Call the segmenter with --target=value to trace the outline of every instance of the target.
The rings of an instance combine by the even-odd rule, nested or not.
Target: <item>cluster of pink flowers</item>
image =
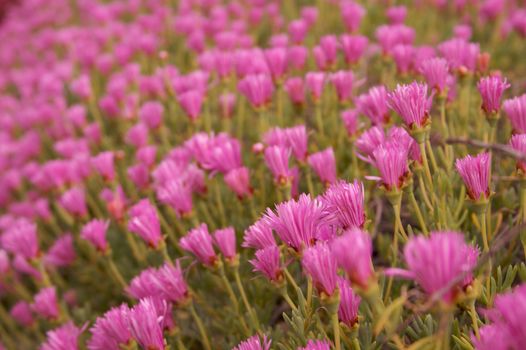
[[[422,0],[408,6],[341,0],[315,3],[286,0],[75,1],[61,0],[0,1],[0,349],[38,348],[45,350],[200,349],[268,350],[275,348],[307,350],[384,347],[414,347],[421,335],[436,331],[428,343],[439,348],[526,349],[525,321],[526,289],[518,281],[524,274],[526,207],[526,92],[517,75],[524,71],[523,44],[526,33],[526,6],[520,0]],[[415,310],[434,319],[406,333]]]

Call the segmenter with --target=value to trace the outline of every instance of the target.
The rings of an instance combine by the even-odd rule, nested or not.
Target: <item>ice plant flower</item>
[[[255,335],[245,340],[240,343],[235,347],[231,350],[270,350],[271,342],[272,341],[266,337],[268,336],[264,336],[261,339],[259,335]]]
[[[338,317],[340,322],[344,324],[351,329],[358,321],[358,311],[361,300],[360,296],[356,295],[349,284],[348,280],[344,278],[339,276],[337,279],[337,285],[340,292],[340,302],[338,312]]]
[[[338,264],[346,273],[352,283],[362,288],[366,289],[374,277],[374,273],[372,261],[372,241],[370,235],[366,232],[356,228],[345,231],[341,236],[334,239],[331,243],[331,250]]]
[[[290,150],[286,148],[279,146],[270,146],[265,149],[264,154],[265,161],[267,165],[270,169],[274,177],[275,182],[281,185],[285,185],[289,183],[292,179],[292,173],[289,167]]]
[[[268,280],[274,283],[280,283],[283,278],[281,266],[280,261],[280,251],[278,246],[268,246],[255,252],[255,259],[248,261],[253,265],[254,269],[253,271],[262,273]]]
[[[204,92],[198,89],[187,91],[181,94],[177,97],[179,104],[191,121],[195,122],[199,116],[201,112],[202,105],[204,100]]]
[[[331,346],[329,342],[324,340],[309,340],[306,346],[297,348],[297,350],[330,350]]]
[[[207,225],[203,223],[197,227],[189,231],[185,236],[181,238],[179,242],[182,249],[195,255],[198,260],[206,266],[213,266],[216,264],[218,257],[214,251],[212,243],[214,238],[209,234]]]
[[[337,278],[337,263],[335,257],[332,253],[327,243],[320,242],[315,245],[304,250],[302,258],[302,265],[306,273],[312,278],[314,285],[320,294],[322,299],[333,296],[334,293],[337,288],[336,282]]]
[[[496,296],[494,304],[494,308],[488,312],[490,320],[494,322],[492,326],[497,328],[500,333],[506,336],[503,343],[499,345],[498,349],[503,348],[506,343],[509,349],[523,349],[526,345],[526,329],[523,316],[525,311],[526,291],[526,286],[524,283],[514,288],[512,291]],[[481,349],[489,349],[487,342],[495,344],[488,336],[483,337],[481,328],[481,343],[485,343]],[[501,338],[497,333],[497,339]]]
[[[504,91],[511,86],[507,81],[500,76],[491,76],[487,77],[484,77],[479,80],[477,87],[482,98],[482,108],[487,116],[496,115],[500,110],[500,102]]]
[[[519,152],[523,154],[526,154],[526,134],[515,134],[517,135],[513,135],[509,143],[510,147]],[[517,169],[520,170],[523,176],[526,175],[526,161],[519,161],[521,160],[517,161]]]
[[[327,214],[323,205],[318,199],[312,199],[308,194],[301,194],[297,201],[293,199],[276,205],[275,212],[268,208],[264,218],[284,243],[298,252],[303,250],[303,248],[314,245],[317,239],[317,235],[322,227],[327,224],[325,220],[327,218]]]
[[[128,213],[129,217],[128,224],[128,229],[139,236],[152,248],[158,248],[163,239],[161,232],[160,223],[156,209],[148,199],[143,199],[129,209]]]
[[[440,299],[447,303],[453,303],[455,299],[473,280],[472,271],[476,265],[478,256],[478,250],[472,246],[465,243],[463,234],[451,231],[436,231],[430,233],[430,237],[417,236],[410,238],[404,249],[404,258],[409,270],[389,269],[385,273],[415,280],[430,297],[437,292],[441,292]]]
[[[123,304],[108,311],[103,315],[97,318],[94,325],[90,329],[92,336],[87,345],[87,349],[93,350],[118,349],[120,345],[128,345],[131,339],[131,335],[128,326],[127,321],[130,310],[128,306]]]
[[[76,327],[72,321],[69,322],[57,328],[46,333],[47,338],[44,344],[41,345],[40,350],[63,350],[67,349],[74,350],[79,350],[80,348],[78,342],[80,336],[84,329]]]
[[[106,233],[110,224],[109,220],[93,219],[84,225],[81,230],[80,235],[81,237],[89,242],[99,251],[105,253],[108,249],[108,243],[106,239]]]
[[[352,93],[354,83],[355,85],[355,81],[354,75],[352,71],[339,71],[330,75],[329,78],[335,89],[338,97],[339,102],[342,103],[346,102],[350,100]]]
[[[315,103],[318,103],[322,96],[324,90],[326,79],[326,74],[322,72],[308,72],[305,77],[305,83],[309,92],[311,93],[312,98]]]
[[[267,221],[263,219],[260,219],[252,225],[247,228],[244,233],[244,240],[241,247],[249,248],[262,249],[271,246],[276,246],[276,242],[274,237],[270,226]]]
[[[490,177],[491,157],[489,153],[485,152],[475,156],[469,155],[461,159],[457,159],[455,163],[456,168],[463,181],[466,186],[469,197],[474,201],[487,200],[490,195]]]
[[[425,60],[420,64],[419,69],[420,72],[424,77],[428,85],[429,86],[440,94],[444,93],[447,86],[447,79],[449,71],[448,63],[445,59],[441,58],[430,58]]]
[[[236,259],[236,237],[235,232],[233,227],[227,227],[227,228],[216,230],[213,235],[215,245],[218,247],[221,253],[227,261],[232,262]]]
[[[179,217],[183,216],[183,217],[191,213],[193,209],[192,189],[180,179],[176,178],[165,183],[163,185],[156,188],[157,198],[158,196],[159,201],[170,206],[176,213]]]
[[[252,187],[250,185],[250,180],[249,169],[246,167],[241,167],[230,170],[224,177],[224,180],[228,187],[241,199],[251,196],[253,191]]]
[[[75,248],[73,244],[73,237],[71,233],[66,233],[57,239],[54,243],[48,250],[44,258],[45,263],[55,267],[64,267],[70,265],[76,258],[76,253]]]
[[[270,76],[266,74],[255,74],[253,75],[248,75],[242,80],[238,83],[238,89],[240,93],[244,95],[253,107],[257,110],[264,108],[268,104],[270,103],[274,90],[274,86],[272,80]]]
[[[140,121],[146,125],[150,129],[157,129],[161,125],[162,121],[162,117],[164,110],[164,108],[162,104],[156,101],[147,101],[139,108],[138,114]]]
[[[31,305],[32,310],[38,315],[47,319],[57,319],[59,316],[59,309],[56,291],[55,287],[46,287],[48,288],[41,289],[34,297],[33,303]]]
[[[311,154],[308,158],[308,162],[320,179],[323,182],[327,185],[334,183],[337,179],[335,158],[332,146],[322,151]]]
[[[104,180],[110,182],[114,180],[115,178],[114,160],[115,156],[114,152],[110,151],[105,151],[107,152],[102,152],[95,156],[91,158],[91,164],[93,167],[100,175]]]
[[[358,114],[359,114],[358,110],[352,109],[348,109],[343,111],[342,111],[340,115],[349,136],[349,137],[354,138],[356,135],[358,131],[359,125]]]
[[[373,157],[373,153],[380,145],[384,143],[385,139],[385,133],[383,129],[379,126],[374,126],[369,129],[363,132],[356,140],[355,144],[357,151],[357,155],[362,159],[367,162],[372,162]]]
[[[163,336],[162,321],[162,314],[159,314],[153,299],[151,298],[140,299],[139,303],[131,309],[128,314],[127,321],[129,330],[132,336],[144,349],[153,350],[165,350],[165,341]]]
[[[37,236],[37,228],[36,224],[23,219],[12,224],[8,229],[4,231],[0,239],[3,249],[14,254],[18,254],[27,259],[33,259],[37,257],[39,253],[39,250]]]
[[[60,205],[72,215],[84,217],[88,214],[88,210],[85,197],[85,190],[80,187],[73,187],[62,194],[59,200]]]
[[[175,264],[166,263],[158,269],[156,274],[154,274],[153,282],[161,293],[162,297],[167,300],[181,305],[186,303],[190,297],[188,287],[184,277],[182,269],[178,259]]]
[[[360,95],[356,100],[357,109],[368,118],[369,118],[374,125],[381,125],[387,123],[389,120],[389,108],[387,102],[387,89],[382,85],[378,85],[380,86],[375,86],[369,89],[369,91],[365,94]]]
[[[18,323],[26,327],[30,327],[34,323],[34,319],[31,308],[30,304],[25,301],[19,301],[14,304],[9,313]]]
[[[380,179],[382,184],[386,190],[392,192],[392,191],[397,192],[403,187],[409,174],[408,161],[408,150],[392,142],[381,144],[373,153],[374,164],[377,168],[380,174]]]
[[[387,94],[387,98],[389,107],[399,114],[409,129],[420,129],[426,126],[429,122],[428,108],[427,85],[417,82],[413,82],[407,85],[397,85],[395,90]]]
[[[502,323],[496,323],[482,326],[479,331],[480,340],[473,334],[471,338],[472,343],[476,350],[498,350],[517,349],[521,348],[514,348],[512,343],[512,339],[509,333],[507,332],[506,325]]]
[[[514,130],[518,133],[526,133],[526,94],[504,101],[502,108],[507,115],[512,125]]]
[[[342,51],[344,55],[345,62],[349,65],[356,64],[364,54],[366,50],[369,43],[368,38],[362,35],[344,35],[346,34],[340,36],[340,40]]]
[[[339,181],[331,185],[326,191],[323,196],[323,201],[326,206],[326,210],[333,215],[334,215],[338,224],[342,229],[346,230],[350,228],[363,228],[366,220],[366,217],[364,209],[364,188],[362,183],[356,180],[352,183],[348,183],[344,181]]]

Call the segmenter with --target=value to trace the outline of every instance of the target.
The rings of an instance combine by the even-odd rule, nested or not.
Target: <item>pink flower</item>
[[[352,1],[348,1],[346,2],[341,2],[340,8],[341,16],[347,31],[352,32],[356,31],[359,27],[362,19],[366,12],[366,10],[360,5]]]
[[[280,264],[280,252],[279,247],[275,246],[269,246],[262,249],[256,251],[255,255],[255,259],[249,261],[254,267],[254,272],[261,272],[266,278],[272,282],[280,282],[283,278],[282,274],[282,270]]]
[[[457,159],[455,163],[456,168],[463,180],[466,186],[468,194],[472,200],[487,199],[490,194],[490,190],[489,186],[490,182],[490,178],[491,158],[490,154],[485,152],[474,157],[469,155],[461,159]]]
[[[320,179],[320,180],[326,184],[330,184],[334,183],[337,179],[335,158],[334,153],[332,147],[325,150],[311,154],[308,158],[308,162]]]
[[[193,89],[195,90],[190,90],[181,94],[176,97],[181,107],[184,111],[191,121],[195,121],[199,117],[204,99],[205,92],[198,89]]]
[[[408,154],[409,150],[400,146],[400,145],[394,142],[386,142],[378,147],[373,153],[374,164],[380,173],[380,179],[387,190],[400,190],[402,187],[409,172],[408,163]]]
[[[141,163],[137,164],[131,166],[126,169],[128,176],[135,186],[140,190],[144,190],[149,186],[150,180],[150,176],[148,167]]]
[[[391,24],[401,24],[404,22],[407,15],[407,7],[402,5],[400,6],[393,6],[387,9],[386,14],[386,15],[388,19]]]
[[[384,53],[390,53],[395,46],[400,44],[413,45],[415,37],[415,31],[414,29],[403,24],[394,24],[392,25],[382,25],[378,27],[375,32],[375,36],[381,46]]]
[[[108,243],[106,239],[106,233],[110,223],[108,220],[93,219],[84,225],[81,230],[80,237],[90,242],[95,248],[101,252],[106,252],[108,248]]]
[[[266,337],[268,336],[263,336],[262,340],[259,335],[255,335],[251,337],[240,343],[235,347],[231,350],[270,350],[271,342],[272,341]]]
[[[288,28],[288,32],[291,38],[294,43],[298,44],[302,43],[307,33],[309,27],[306,21],[302,19],[298,19],[290,22]]]
[[[308,50],[306,47],[297,45],[295,46],[289,47],[287,55],[288,63],[289,67],[291,67],[291,69],[302,70],[305,66],[308,55]]]
[[[207,266],[212,266],[217,262],[217,257],[212,245],[213,240],[211,235],[209,234],[207,225],[203,223],[199,226],[189,231],[186,236],[181,238],[179,242],[182,249],[191,253],[195,255],[200,262]]]
[[[119,349],[119,345],[127,345],[131,339],[131,335],[128,326],[127,321],[130,310],[128,306],[124,304],[120,305],[120,306],[112,308],[102,316],[98,317],[90,331],[92,335],[91,339],[87,342],[87,348],[90,350],[94,350]]]
[[[174,210],[179,217],[187,215],[191,213],[193,209],[193,205],[192,192],[191,188],[180,179],[176,178],[163,184],[162,186],[157,186],[156,189],[157,197],[161,203],[167,204]]]
[[[57,267],[64,267],[69,265],[73,263],[76,258],[76,253],[75,248],[73,244],[73,236],[69,233],[67,233],[57,239],[49,249],[44,258],[45,263]]]
[[[331,348],[330,344],[328,341],[322,340],[309,340],[306,346],[304,347],[298,347],[297,350],[330,350]]]
[[[479,44],[470,43],[464,39],[454,38],[441,43],[438,47],[438,49],[441,54],[448,62],[451,68],[461,71],[475,71],[480,50]]]
[[[327,214],[323,205],[319,200],[310,198],[311,195],[301,194],[298,200],[293,199],[276,205],[275,212],[268,208],[265,217],[272,229],[276,231],[281,240],[290,247],[298,251],[300,251],[307,247],[314,245],[317,239],[317,235],[322,227],[326,224],[326,220]]]
[[[319,47],[323,53],[324,61],[325,59],[328,66],[333,66],[336,62],[339,47],[339,43],[335,35],[324,35],[320,39]],[[323,67],[319,67],[320,69]]]
[[[412,82],[411,84],[405,85],[397,85],[396,89],[387,95],[389,107],[399,114],[405,123],[410,128],[420,128],[426,125],[428,121],[427,85],[422,83]]]
[[[275,47],[277,48],[271,48],[264,51],[265,58],[269,69],[271,74],[274,81],[278,81],[282,80],[287,71],[287,51],[285,48],[281,48]]]
[[[338,317],[340,322],[344,323],[347,327],[352,328],[358,321],[358,311],[361,300],[359,296],[355,294],[348,282],[345,278],[339,277],[337,279],[337,285],[340,292],[340,302],[338,312]]]
[[[53,330],[47,332],[46,335],[47,337],[46,342],[41,345],[40,350],[76,350],[80,349],[78,343],[79,337],[84,329],[80,329],[74,325],[73,321],[69,321],[69,322]]]
[[[524,321],[524,313],[526,310],[526,284],[523,283],[509,292],[499,295],[495,298],[494,309],[490,311],[489,317],[500,332],[507,337],[501,346],[504,348],[504,344],[510,344],[506,349],[523,349],[526,345],[526,327]],[[484,337],[481,335],[481,342],[488,341],[489,335]],[[480,348],[483,349],[489,349],[489,346]],[[495,334],[498,338],[502,338],[499,335]],[[501,349],[499,346],[497,349]]]
[[[506,80],[499,76],[490,76],[488,77],[484,77],[480,79],[477,85],[479,91],[482,98],[482,108],[487,114],[498,113],[500,110],[500,102],[503,92],[511,86]]]
[[[276,246],[276,242],[272,232],[273,231],[265,219],[260,219],[245,230],[244,235],[244,240],[241,247],[249,248],[262,249],[266,247],[272,246]]]
[[[98,155],[91,158],[91,164],[96,171],[103,177],[105,181],[109,181],[109,182],[113,181],[115,177],[114,160],[115,156],[114,152],[110,151],[106,151],[98,154]]]
[[[408,72],[412,68],[413,62],[415,55],[415,48],[411,45],[398,44],[391,51],[392,57],[396,64],[399,73],[404,74]]]
[[[362,133],[355,143],[358,152],[362,153],[361,158],[367,161],[371,160],[367,158],[373,158],[373,153],[380,145],[384,143],[385,139],[385,135],[384,130],[378,126],[374,126]]]
[[[326,78],[326,74],[322,72],[308,72],[305,77],[305,83],[312,96],[312,98],[315,102],[319,101],[322,96],[325,85]]]
[[[87,215],[88,211],[85,196],[85,192],[83,188],[79,187],[73,187],[62,194],[59,200],[60,205],[71,214],[82,217]]]
[[[439,94],[445,91],[447,84],[447,80],[449,72],[448,62],[442,58],[431,58],[424,61],[420,64],[419,71],[424,77],[427,83],[431,88],[436,90]]]
[[[147,101],[139,108],[138,114],[140,121],[146,125],[150,129],[157,129],[161,125],[164,109],[163,105],[159,102],[155,101]]]
[[[58,318],[59,314],[59,309],[55,287],[49,287],[40,290],[34,297],[34,301],[31,305],[32,310],[38,315],[47,319],[54,319]]]
[[[249,197],[252,195],[253,190],[250,185],[250,178],[249,169],[245,166],[230,170],[224,177],[224,181],[231,190],[235,192],[239,199]]]
[[[156,208],[152,205],[148,199],[143,199],[129,209],[128,213],[129,217],[128,224],[128,229],[132,232],[138,235],[152,248],[157,248],[163,240],[161,232],[160,223],[157,213]]]
[[[159,314],[158,310],[152,298],[145,298],[140,300],[138,305],[134,306],[128,313],[127,321],[129,330],[132,336],[142,348],[150,350],[165,350],[165,342],[163,335],[162,319],[163,314]]]
[[[39,250],[37,236],[37,227],[35,223],[30,222],[25,219],[22,219],[15,222],[6,230],[5,230],[0,239],[1,240],[2,248],[14,254],[18,254],[27,259],[33,259],[38,256]]]
[[[31,308],[29,304],[25,301],[19,301],[13,305],[13,306],[10,310],[10,314],[17,322],[25,327],[29,327],[34,324],[34,320]]]
[[[166,263],[158,269],[153,280],[154,283],[160,291],[163,298],[169,301],[179,304],[184,304],[189,297],[189,291],[180,265],[180,261],[178,259],[175,264],[176,265]]]
[[[236,235],[233,227],[227,227],[227,228],[216,230],[213,235],[215,245],[217,246],[224,257],[228,260],[233,260],[236,256]]]
[[[367,37],[360,35],[347,35],[345,34],[340,37],[341,48],[344,55],[345,62],[348,64],[353,64],[357,63],[364,54],[368,46],[369,42]]]
[[[276,146],[270,146],[265,149],[264,154],[265,161],[267,165],[271,171],[274,177],[276,183],[281,184],[285,184],[291,181],[292,175],[289,165],[290,151],[284,147]]]
[[[387,102],[387,90],[383,85],[373,86],[375,87],[370,88],[368,92],[359,96],[356,100],[357,109],[368,118],[369,118],[374,125],[383,125],[389,121],[389,108]]]
[[[504,350],[515,349],[512,344],[512,339],[506,328],[506,325],[502,323],[496,323],[482,326],[479,331],[480,339],[478,339],[473,335],[471,336],[471,340],[476,350]]]
[[[333,184],[329,187],[323,196],[323,200],[326,206],[326,210],[336,217],[337,222],[343,229],[356,228],[363,228],[366,218],[364,208],[364,193],[363,184],[356,179],[353,183],[348,183],[344,181],[340,181]]]
[[[162,293],[158,283],[156,283],[158,279],[158,271],[154,268],[146,268],[145,270],[141,271],[141,273],[133,278],[126,289],[126,293],[132,297],[137,300],[148,297],[153,297],[160,298]]]
[[[516,151],[526,154],[526,134],[516,134],[518,135],[513,135],[510,141],[510,146]],[[526,173],[526,162],[524,161],[517,161],[517,169],[520,169],[525,175]]]
[[[302,265],[306,273],[311,277],[316,288],[321,295],[332,296],[336,288],[337,270],[337,261],[326,243],[317,243],[317,244],[303,251],[302,261]]]
[[[221,112],[222,117],[224,118],[228,118],[232,117],[234,110],[236,102],[236,95],[232,93],[224,93],[219,96],[218,100]]]
[[[337,95],[340,102],[346,102],[351,98],[354,81],[354,75],[352,71],[343,71],[341,70],[337,72],[330,75],[330,80],[336,90]]]
[[[249,75],[242,79],[238,84],[238,88],[239,92],[245,96],[255,109],[259,109],[265,106],[270,103],[274,90],[274,86],[270,77],[266,74],[252,74],[254,75]]]
[[[358,130],[359,125],[358,114],[358,110],[352,109],[349,109],[342,111],[340,115],[348,134],[350,137],[354,137],[356,134]]]
[[[359,229],[352,229],[346,231],[340,236],[334,239],[331,243],[331,250],[338,264],[347,274],[351,282],[361,287],[367,287],[370,281],[374,276],[372,260],[372,241],[370,235],[366,232]]]
[[[296,105],[303,105],[305,101],[305,91],[304,82],[301,77],[294,77],[286,80],[284,86],[285,90],[289,96],[290,100]]]
[[[125,143],[131,145],[137,148],[142,147],[146,145],[148,141],[148,130],[147,126],[143,123],[139,122],[128,129],[128,130],[125,136]]]
[[[514,130],[519,133],[526,133],[526,94],[507,100],[505,100],[502,107],[509,119],[512,125]]]
[[[463,234],[451,231],[437,231],[431,233],[429,237],[417,236],[411,238],[406,245],[404,249],[404,257],[408,267],[407,271],[397,269],[387,270],[387,274],[399,275],[415,280],[424,290],[429,296],[446,288],[442,298],[445,302],[453,302],[456,294],[473,281],[471,272],[476,265],[479,250],[465,243]],[[464,276],[459,282],[453,283],[458,277]]]

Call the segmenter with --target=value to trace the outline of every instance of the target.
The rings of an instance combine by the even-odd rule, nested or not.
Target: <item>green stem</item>
[[[315,113],[319,131],[323,139],[324,139],[325,136],[323,119],[322,112],[321,103],[317,102],[315,106]]]
[[[298,311],[298,309],[290,297],[287,290],[286,283],[281,289],[280,291],[282,296],[288,304],[294,311]]]
[[[426,237],[429,233],[426,224],[419,206],[416,200],[413,189],[411,187],[409,194],[411,203],[415,212],[418,221],[422,231]]]
[[[425,175],[427,181],[427,185],[429,188],[429,190],[433,191],[433,182],[430,170],[426,151],[425,142],[418,143],[422,158],[422,163]]]
[[[433,152],[431,144],[429,140],[430,139],[426,139],[426,145],[427,151],[429,154],[429,158],[431,162],[431,167],[433,168],[433,172],[436,172],[438,169],[437,162]]]
[[[226,226],[226,216],[222,198],[221,194],[221,190],[219,185],[217,182],[214,187],[215,187],[216,202],[217,202],[218,207],[220,215],[220,220],[222,227]]]
[[[306,303],[308,308],[310,308],[312,300],[313,288],[313,282],[311,277],[309,275],[307,278],[307,296]]]
[[[487,234],[486,221],[486,217],[485,212],[483,212],[479,214],[479,222],[481,230],[481,233],[483,241],[483,248],[485,253],[489,252],[489,247]]]
[[[477,339],[480,339],[480,336],[478,322],[478,316],[475,307],[475,301],[473,300],[470,304],[469,314],[470,314],[471,319],[473,327],[474,333]]]
[[[205,350],[211,350],[211,345],[210,347],[209,339],[202,321],[195,309],[193,302],[191,302],[189,306],[190,312],[192,316],[193,317],[201,337],[202,344]]]
[[[126,283],[124,278],[120,272],[110,256],[109,255],[106,259],[109,268],[111,272],[111,273],[120,286],[124,289],[127,287],[127,283]]]
[[[248,310],[252,323],[253,328],[259,333],[260,331],[259,321],[252,307],[249,302],[245,291],[240,277],[238,268],[234,268],[234,274],[237,286],[240,292],[243,301],[247,310]]]
[[[338,317],[338,313],[336,312],[331,315],[331,319],[333,328],[334,336],[335,350],[341,350],[340,330],[339,322]]]

